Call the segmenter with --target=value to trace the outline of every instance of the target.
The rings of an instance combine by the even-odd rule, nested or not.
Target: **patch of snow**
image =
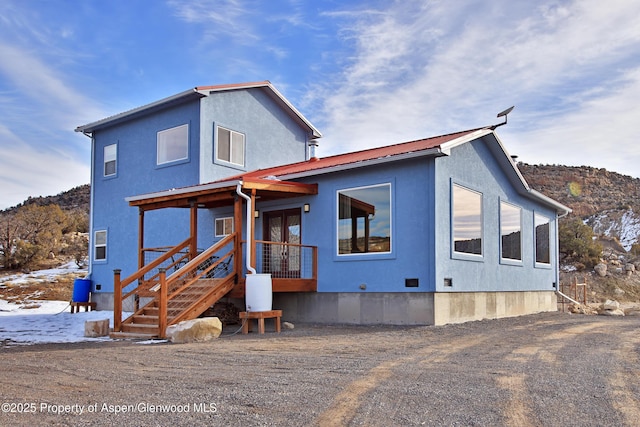
[[[72,261],[57,268],[53,269],[40,270],[29,273],[19,273],[5,276],[0,278],[0,286],[4,283],[10,283],[17,285],[33,282],[50,282],[55,281],[58,276],[69,274],[74,274],[80,276],[87,274],[87,269],[78,267],[75,262]]]
[[[90,338],[84,336],[84,321],[109,319],[111,326],[113,322],[113,311],[90,311],[71,314],[69,303],[64,301],[44,301],[32,300],[22,305],[17,305],[0,299],[0,341],[4,341],[8,344],[21,344],[64,343],[87,341],[102,341],[109,340],[109,337]]]
[[[572,265],[562,265],[560,268],[561,271],[566,272],[570,272],[577,271],[577,270],[576,266]]]

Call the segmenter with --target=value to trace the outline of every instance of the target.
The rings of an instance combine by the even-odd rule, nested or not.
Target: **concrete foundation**
[[[486,319],[492,319],[517,316],[557,310],[557,298],[554,291],[524,291],[520,292],[467,292],[419,293],[273,293],[273,309],[283,310],[282,321],[336,324],[359,324],[364,325],[377,324],[400,325],[440,325]],[[98,293],[92,295],[92,301],[97,302],[97,310],[113,310],[113,293]],[[133,311],[133,300],[123,301],[123,311]],[[235,304],[244,311],[244,300],[233,300]]]

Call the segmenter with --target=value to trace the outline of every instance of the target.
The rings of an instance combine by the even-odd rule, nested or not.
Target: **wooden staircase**
[[[166,326],[196,318],[232,290],[236,282],[236,275],[233,258],[235,252],[236,234],[234,233],[189,261],[182,257],[176,257],[184,243],[167,252],[170,255],[164,255],[121,282],[117,271],[114,280],[114,328],[109,337],[115,339],[142,339],[165,338]],[[126,298],[133,298],[137,301],[145,297],[148,302],[123,321],[119,322],[122,316],[122,301]],[[132,291],[123,294],[122,290],[136,281],[139,285]],[[167,269],[160,265],[168,265],[173,274],[167,275]],[[183,259],[185,263],[176,262],[175,259]],[[144,278],[150,274],[149,280]]]

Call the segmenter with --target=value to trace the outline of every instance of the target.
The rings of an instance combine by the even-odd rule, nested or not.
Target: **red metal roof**
[[[307,161],[252,171],[229,178],[224,179],[225,181],[231,179],[242,179],[252,177],[264,178],[272,176],[276,177],[303,173],[318,170],[350,165],[377,159],[390,158],[396,156],[440,148],[442,145],[484,128],[478,128],[470,130],[391,145],[321,158],[313,158]]]

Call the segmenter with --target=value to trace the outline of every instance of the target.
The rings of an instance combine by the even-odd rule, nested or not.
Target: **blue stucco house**
[[[254,83],[198,87],[142,107],[76,128],[92,139],[90,275],[93,301],[116,312],[114,332],[163,336],[166,325],[197,316],[222,297],[243,307],[247,274],[272,274],[273,307],[284,310],[284,318],[294,321],[365,324],[442,324],[557,310],[555,293],[558,283],[558,219],[571,210],[530,188],[495,132],[497,125],[323,158],[316,157],[316,145],[322,134],[267,81]],[[137,313],[122,321],[123,310]]]

